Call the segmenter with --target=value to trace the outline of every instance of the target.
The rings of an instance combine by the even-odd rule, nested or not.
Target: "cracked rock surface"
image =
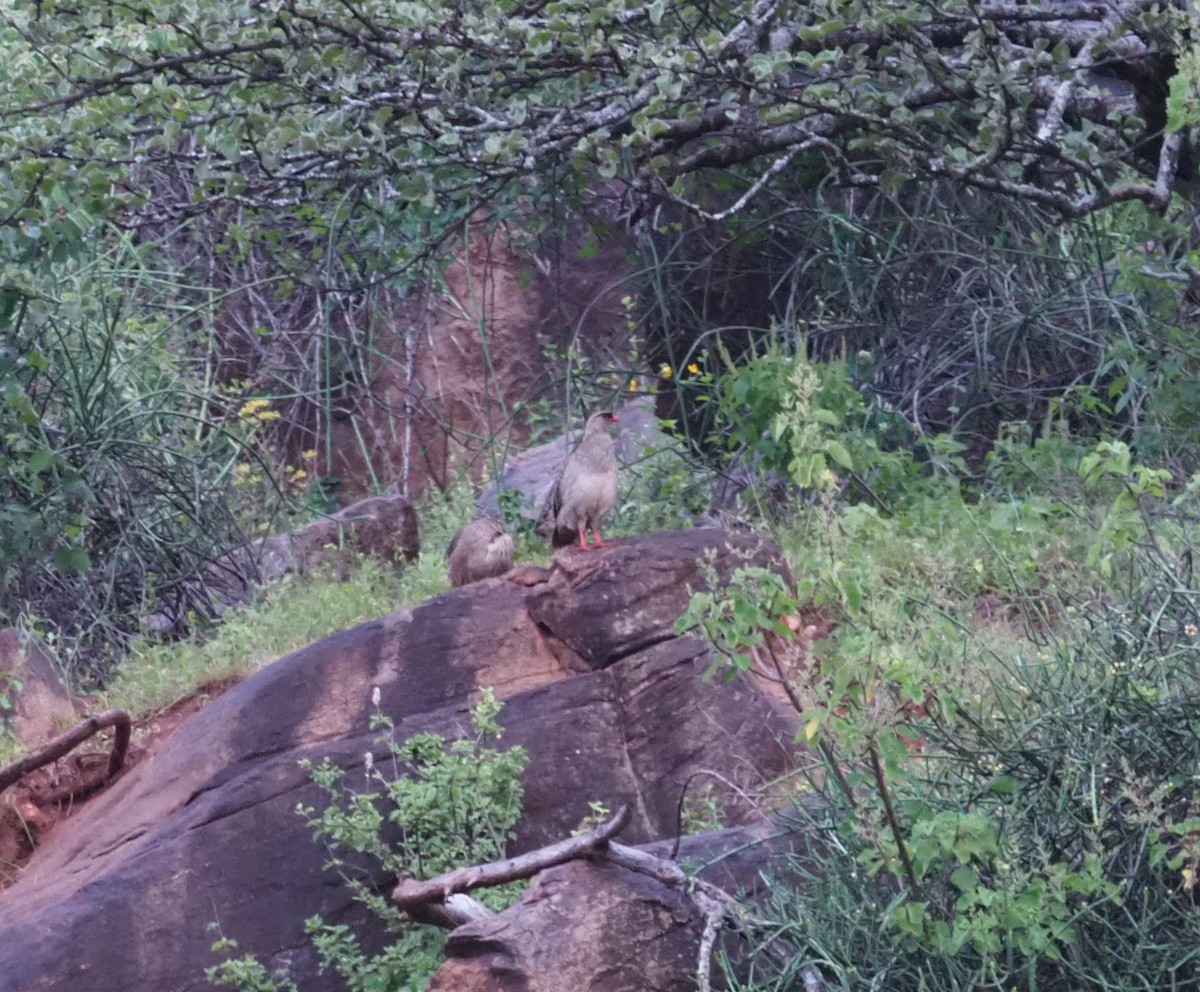
[[[360,911],[337,875],[321,870],[327,856],[295,810],[324,800],[298,762],[330,757],[356,779],[367,752],[384,753],[368,726],[374,686],[401,739],[423,730],[456,737],[469,726],[468,708],[477,689],[490,685],[505,702],[505,743],[528,749],[525,813],[512,854],[562,838],[588,814],[590,801],[631,805],[635,818],[620,840],[631,845],[674,835],[681,788],[700,769],[715,771],[733,787],[752,788],[789,768],[795,724],[792,714],[753,680],[702,680],[710,661],[703,643],[672,633],[692,589],[706,584],[705,554],[722,580],[741,564],[778,562],[778,554],[754,537],[713,529],[655,534],[614,541],[602,551],[563,550],[551,569],[520,568],[325,639],[272,663],[187,720],[168,741],[76,816],[55,827],[18,882],[0,895],[0,992],[208,990],[203,968],[215,963],[209,922],[270,965],[285,965],[306,991],[338,988],[331,976],[320,976],[303,930],[305,918],[318,913],[331,923],[361,923]],[[757,816],[734,789],[718,786],[732,822]],[[363,871],[386,889],[391,881],[366,864]]]

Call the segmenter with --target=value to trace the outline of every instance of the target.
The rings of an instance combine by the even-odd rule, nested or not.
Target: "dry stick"
[[[727,918],[739,926],[744,922],[744,912],[735,899],[719,887],[687,874],[674,863],[639,850],[611,842],[602,855],[605,859],[619,866],[651,877],[666,885],[686,892],[703,914],[705,923],[698,954],[697,977],[700,992],[711,992],[709,973],[714,945],[721,926]]]
[[[858,805],[852,790],[830,745],[825,740],[818,740],[817,745],[825,759],[840,789],[852,809],[857,811]],[[764,641],[767,647],[768,653],[777,671],[779,682],[797,714],[804,713],[804,707],[787,678],[780,660],[768,641]]]
[[[105,727],[115,727],[112,748],[103,781],[112,777],[123,765],[131,734],[131,722],[127,713],[121,710],[113,709],[88,717],[75,727],[55,738],[28,756],[0,769],[0,793],[34,770],[60,758]]]
[[[392,901],[407,913],[426,904],[444,902],[453,894],[466,892],[476,888],[492,886],[527,878],[543,870],[592,852],[604,845],[630,822],[631,814],[628,805],[623,805],[611,819],[590,831],[514,858],[451,871],[425,881],[408,879],[400,882],[392,892]]]
[[[719,887],[687,874],[671,861],[610,841],[631,819],[629,807],[623,805],[610,820],[586,834],[571,838],[512,859],[452,871],[426,881],[404,880],[393,891],[392,902],[414,919],[444,925],[455,925],[489,915],[487,909],[470,899],[470,907],[454,906],[454,900],[462,900],[462,893],[474,888],[495,885],[527,878],[540,871],[578,857],[596,855],[616,865],[651,877],[668,886],[687,892],[705,917],[705,925],[700,946],[697,973],[700,992],[710,992],[709,963],[720,926],[727,917],[741,924],[744,914],[736,900]]]
[[[912,896],[918,900],[923,900],[922,891],[906,846],[898,819],[893,808],[882,765],[875,743],[872,741],[868,747],[877,788],[883,803],[886,817],[900,856],[910,888]]]

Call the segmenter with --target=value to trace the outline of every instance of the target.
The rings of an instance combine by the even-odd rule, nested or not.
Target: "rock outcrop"
[[[8,705],[0,709],[0,719],[27,748],[39,745],[75,722],[76,713],[70,694],[61,680],[52,658],[36,639],[16,628],[0,628],[0,696],[8,700]]]
[[[371,557],[391,566],[414,560],[421,550],[416,512],[406,498],[394,493],[363,498],[330,515],[319,518],[291,532],[255,540],[226,553],[206,570],[203,583],[215,617],[234,604],[246,602],[254,586],[278,580],[292,573],[302,574],[320,568],[330,568],[335,575],[344,576],[358,557]],[[169,604],[164,602],[160,611],[142,618],[143,630],[161,633],[186,627],[187,618]]]
[[[519,568],[342,633],[281,659],[240,684],[184,723],[171,739],[72,819],[56,826],[17,882],[0,896],[0,992],[146,992],[207,990],[203,969],[212,963],[210,922],[271,965],[287,965],[306,991],[337,988],[331,976],[319,976],[303,930],[304,918],[319,913],[333,923],[359,919],[345,884],[321,868],[327,855],[295,811],[298,804],[321,806],[323,797],[298,762],[329,757],[354,775],[368,753],[385,754],[368,726],[374,686],[401,739],[422,730],[457,736],[467,725],[470,700],[485,685],[505,699],[506,742],[528,749],[525,811],[515,847],[525,850],[562,838],[587,814],[589,801],[631,805],[635,817],[621,840],[633,844],[675,834],[681,788],[695,771],[709,768],[730,782],[721,797],[732,823],[757,818],[738,789],[753,788],[791,766],[794,717],[750,680],[702,680],[710,660],[703,643],[672,633],[692,587],[704,583],[706,552],[720,577],[746,562],[768,563],[775,556],[750,536],[699,530],[619,540],[601,551],[564,550],[552,569]],[[364,876],[383,887],[391,882],[367,864]]]

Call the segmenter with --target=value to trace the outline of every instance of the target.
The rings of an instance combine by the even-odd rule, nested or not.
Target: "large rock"
[[[527,747],[526,806],[515,847],[524,850],[562,837],[587,814],[589,801],[631,805],[636,815],[622,839],[632,844],[674,834],[681,788],[697,769],[714,770],[731,784],[723,797],[733,822],[756,815],[739,794],[790,767],[795,718],[750,681],[702,681],[709,660],[702,643],[673,635],[673,623],[706,573],[699,559],[711,550],[719,577],[749,560],[764,564],[774,557],[750,537],[700,530],[617,541],[603,551],[564,550],[551,570],[528,568],[472,585],[325,640],[280,660],[242,683],[187,721],[163,747],[50,835],[19,881],[0,897],[0,992],[207,990],[202,968],[212,963],[210,921],[271,964],[287,964],[307,991],[339,987],[329,976],[317,976],[302,921],[317,912],[333,923],[356,919],[347,887],[322,868],[326,855],[295,811],[297,804],[320,806],[323,798],[298,763],[328,756],[354,773],[368,752],[384,755],[368,726],[373,686],[402,738],[425,729],[454,736],[466,726],[470,699],[484,685],[506,698],[506,743]],[[387,886],[375,867],[363,866],[370,881]]]
[[[71,696],[62,681],[51,656],[39,642],[23,631],[11,627],[0,629],[0,696],[8,700],[9,705],[0,708],[0,719],[27,748],[34,748],[76,723],[76,713]]]
[[[192,603],[208,599],[214,619],[230,606],[248,601],[254,587],[294,573],[303,574],[323,567],[344,578],[359,557],[371,557],[389,566],[413,561],[421,551],[417,516],[408,499],[396,493],[363,498],[340,510],[289,532],[252,541],[223,555],[204,572],[203,587],[206,596],[189,596],[184,602]],[[164,602],[160,611],[142,618],[143,629],[161,633],[185,628],[188,618],[173,604]]]

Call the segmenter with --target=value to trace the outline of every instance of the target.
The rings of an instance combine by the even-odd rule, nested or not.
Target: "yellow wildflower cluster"
[[[660,366],[659,373],[662,379],[669,380],[674,376],[675,370],[670,364],[664,363]],[[686,369],[687,373],[692,376],[696,376],[700,374],[701,370],[701,366],[694,361],[687,364]]]
[[[238,486],[250,484],[256,484],[262,481],[262,475],[256,471],[247,463],[240,463],[234,467],[234,485]]]
[[[287,482],[292,489],[299,489],[303,487],[310,474],[303,464],[288,466],[287,473]],[[314,466],[318,453],[316,449],[308,449],[301,453],[301,460],[311,468]]]
[[[270,401],[262,398],[255,398],[247,401],[237,410],[237,416],[243,420],[265,423],[279,419],[281,415],[278,411],[270,409]]]

